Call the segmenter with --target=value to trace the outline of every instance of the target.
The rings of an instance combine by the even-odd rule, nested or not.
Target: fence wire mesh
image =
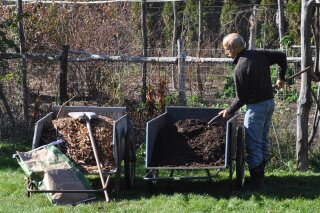
[[[9,60],[7,68],[12,73],[2,84],[3,92],[13,115],[15,123],[14,127],[3,100],[0,104],[0,136],[2,140],[21,141],[26,141],[31,144],[33,129],[35,122],[51,111],[52,105],[58,105],[59,95],[59,80],[60,66],[59,62],[54,62],[27,60],[28,98],[29,121],[25,121],[23,116],[22,97],[18,60]],[[128,106],[128,102],[134,102],[136,107],[146,108],[141,102],[142,75],[140,63],[120,62],[96,62],[68,63],[68,97],[76,96],[70,105],[113,106]],[[185,85],[187,105],[191,106],[226,107],[230,104],[234,95],[233,81],[232,77],[233,69],[230,63],[221,63],[209,64],[193,63],[185,65]],[[283,158],[294,157],[295,132],[296,118],[295,114],[296,108],[295,100],[298,96],[299,84],[299,77],[287,85],[285,89],[280,91],[275,91],[277,106],[273,120],[273,127],[270,132],[271,144],[271,150],[278,160]],[[154,107],[160,108],[159,100],[164,97],[166,105],[179,105],[178,84],[173,84],[173,79],[178,79],[178,68],[176,64],[147,63],[147,95],[151,95],[155,103]],[[156,108],[155,112],[144,119],[136,118],[138,114],[130,114],[138,120],[133,122],[133,136],[136,144],[144,144],[145,121],[162,112]],[[220,50],[202,50],[203,57],[221,57],[224,53]],[[171,51],[158,49],[148,52],[149,56],[168,56]],[[300,70],[297,64],[290,64],[290,75]],[[196,55],[197,50],[187,50],[190,55]],[[240,110],[240,117],[243,116]]]

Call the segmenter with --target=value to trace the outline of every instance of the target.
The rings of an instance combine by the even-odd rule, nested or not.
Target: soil
[[[151,166],[158,167],[196,167],[219,166],[224,165],[226,137],[226,130],[225,126],[219,123],[214,123],[210,126],[204,121],[197,119],[187,119],[185,120],[180,120],[172,125],[169,125],[160,130],[157,136],[155,145],[152,156]]]
[[[65,143],[60,144],[58,148],[78,166],[81,171],[89,173],[94,173],[98,171],[94,155],[85,121],[68,117],[54,120],[50,123],[46,123],[43,127],[40,142],[41,145],[49,143],[62,137],[65,141]],[[103,170],[110,170],[115,168],[115,164],[113,154],[113,147],[112,143],[113,137],[113,120],[104,116],[98,116],[98,117],[91,119],[91,125],[97,148],[99,159]]]

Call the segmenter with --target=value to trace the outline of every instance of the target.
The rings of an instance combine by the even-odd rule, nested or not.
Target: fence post
[[[147,9],[147,5],[146,0],[142,0],[141,3],[141,22],[142,38],[143,52],[143,56],[146,57],[148,56],[147,51],[148,44],[147,29],[146,21]],[[147,64],[148,63],[144,62],[142,64],[142,84],[143,82],[142,88],[141,101],[146,104],[147,82],[146,84],[147,69]]]
[[[172,47],[172,56],[175,57],[176,55],[177,36],[177,9],[175,1],[172,1],[173,13],[173,30]],[[176,91],[177,86],[177,82],[176,71],[175,65],[172,65],[171,77],[172,81],[172,87],[173,91]]]
[[[59,104],[61,105],[68,100],[67,87],[68,83],[67,78],[67,68],[68,64],[67,63],[68,57],[69,45],[62,45],[62,52],[60,58],[60,77],[59,92],[60,92],[59,96],[60,96],[59,100]]]
[[[256,43],[257,27],[257,21],[258,23],[257,16],[257,9],[256,4],[253,8],[252,15],[251,13],[250,20],[250,30],[249,45],[249,49],[255,49],[256,47]]]
[[[28,108],[28,95],[27,76],[27,71],[26,58],[24,57],[22,57],[20,61],[21,77],[22,86],[23,100],[23,110],[24,118],[27,125],[29,123]],[[20,53],[23,55],[25,52],[25,37],[24,32],[23,17],[22,15],[23,11],[22,4],[22,0],[17,0],[17,9],[18,23],[19,31],[20,49]]]
[[[185,53],[184,44],[182,40],[180,38],[177,42],[178,52],[178,65],[179,79],[178,77],[179,83],[179,101],[181,106],[185,106],[186,105],[186,101],[185,84]]]
[[[197,52],[197,56],[199,59],[201,54],[202,38],[202,32],[203,26],[202,28],[203,20],[203,0],[199,0],[199,8],[198,29],[198,43]],[[198,96],[199,101],[201,101],[203,98],[203,84],[201,78],[201,74],[200,65],[198,62],[196,69],[197,86],[199,91]]]

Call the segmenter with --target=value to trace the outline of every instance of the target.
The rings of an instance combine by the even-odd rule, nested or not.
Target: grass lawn
[[[24,173],[16,161],[12,156],[16,151],[26,151],[31,148],[21,145],[12,145],[2,142],[0,146],[0,212],[51,212],[159,212],[320,212],[320,174],[316,170],[303,173],[297,172],[292,169],[282,170],[278,169],[268,170],[266,180],[266,187],[264,192],[256,193],[252,193],[240,191],[229,191],[228,171],[221,172],[216,180],[212,181],[179,181],[167,183],[156,183],[150,191],[150,184],[142,179],[145,174],[144,163],[143,157],[138,159],[137,178],[136,183],[132,190],[125,190],[123,184],[123,178],[120,192],[117,198],[113,198],[109,203],[103,201],[103,195],[98,195],[100,199],[91,203],[73,206],[69,205],[65,206],[52,205],[45,195],[40,193],[27,197],[24,177]],[[312,166],[319,169],[320,164]]]

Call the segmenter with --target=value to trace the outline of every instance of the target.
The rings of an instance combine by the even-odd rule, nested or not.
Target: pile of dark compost
[[[198,119],[186,119],[184,120],[180,120],[172,125],[168,125],[160,130],[157,136],[152,156],[151,165],[153,167],[201,167],[220,166],[224,165],[226,140],[226,129],[224,125],[219,123],[214,123],[208,127],[208,123]]]

